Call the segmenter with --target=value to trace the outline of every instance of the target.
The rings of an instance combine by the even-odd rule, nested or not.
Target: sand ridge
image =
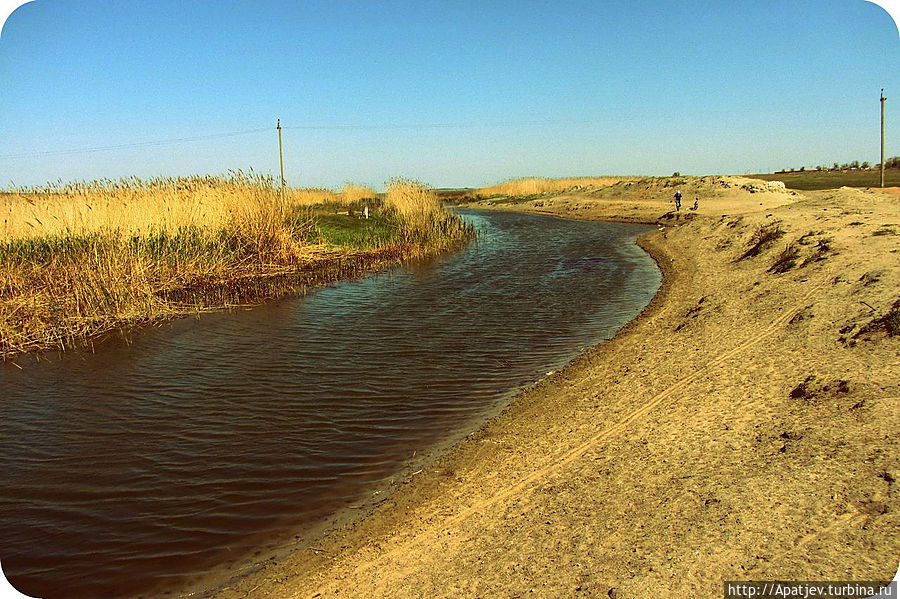
[[[215,596],[248,597],[719,597],[725,580],[819,579],[850,580],[891,579],[900,557],[896,478],[900,473],[896,435],[900,418],[900,343],[884,326],[900,290],[900,205],[894,192],[851,190],[797,194],[785,190],[757,191],[706,180],[686,179],[696,192],[709,191],[699,211],[670,213],[669,186],[604,198],[601,194],[541,198],[541,205],[516,208],[590,219],[642,211],[659,219],[660,230],[642,240],[665,272],[664,286],[650,306],[611,341],[594,348],[518,397],[503,413],[404,483],[369,516],[324,538],[312,548],[262,564],[253,575],[235,577]],[[740,260],[762,227],[784,232],[753,257]],[[775,265],[796,253],[795,263],[781,273]]]

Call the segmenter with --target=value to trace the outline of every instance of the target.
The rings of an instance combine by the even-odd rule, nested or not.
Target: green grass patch
[[[370,214],[370,218],[366,219],[344,214],[321,214],[315,217],[315,226],[319,240],[336,247],[361,249],[372,248],[388,244],[396,240],[400,232],[401,227],[398,219],[382,214]]]
[[[62,262],[71,261],[84,255],[97,246],[104,243],[106,238],[98,232],[86,235],[60,236],[48,236],[33,238],[14,239],[0,242],[0,263],[11,264],[47,264],[54,260]]]
[[[201,260],[207,264],[223,260],[241,260],[254,255],[258,248],[254,242],[237,231],[226,230],[210,231],[197,227],[185,227],[174,233],[156,231],[143,235],[125,235],[118,231],[65,236],[50,236],[12,240],[0,242],[0,263],[9,264],[47,266],[53,264],[73,264],[112,255],[148,258],[159,263],[174,265],[185,260]]]

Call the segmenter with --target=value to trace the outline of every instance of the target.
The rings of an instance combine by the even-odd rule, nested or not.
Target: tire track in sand
[[[833,517],[830,524],[796,538],[791,546],[769,558],[768,562],[774,562],[791,554],[795,553],[813,541],[826,539],[829,535],[833,536],[841,531],[838,530],[861,524],[871,516],[862,513],[846,512],[846,513]],[[879,401],[897,401],[900,396],[888,396],[884,397],[872,398]],[[748,574],[759,569],[759,564],[748,568]]]
[[[513,496],[525,494],[527,487],[539,480],[559,470],[579,458],[606,438],[621,432],[634,422],[642,418],[673,394],[699,378],[709,370],[762,341],[776,332],[800,311],[808,306],[807,301],[821,288],[821,284],[810,289],[794,307],[787,310],[759,333],[730,350],[718,356],[691,374],[685,376],[654,396],[640,407],[630,412],[613,425],[597,433],[579,445],[564,453],[552,463],[533,471],[514,484],[486,498],[476,501],[453,515],[446,518],[440,532],[442,532],[460,523],[476,513],[483,513],[485,509]],[[353,575],[362,574],[393,558],[407,556],[410,550],[426,542],[425,535],[418,535],[390,550],[359,565],[351,571]],[[409,567],[400,569],[398,578],[404,578],[416,568]],[[332,584],[318,590],[321,596],[335,588]],[[395,560],[401,563],[408,560]]]

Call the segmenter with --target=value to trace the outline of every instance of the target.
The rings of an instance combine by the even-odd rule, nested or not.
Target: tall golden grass
[[[385,195],[385,206],[404,216],[423,218],[435,214],[441,210],[441,205],[433,188],[414,180],[402,178],[395,178],[387,183]]]
[[[116,231],[125,234],[174,233],[184,228],[201,226],[207,229],[230,228],[252,228],[263,222],[270,225],[284,216],[287,204],[282,202],[271,178],[236,171],[220,177],[204,176],[153,179],[145,181],[135,178],[112,181],[108,180],[85,183],[58,184],[14,190],[0,196],[0,241],[62,235],[67,236]]]
[[[385,208],[398,214],[404,222],[403,232],[405,241],[412,244],[442,247],[457,244],[462,240],[471,238],[474,234],[473,228],[467,225],[455,214],[447,212],[443,207],[434,188],[417,181],[403,178],[395,178],[387,183],[384,201]]]
[[[378,196],[377,192],[371,187],[348,183],[339,191],[322,188],[310,188],[290,189],[286,195],[293,205],[307,206],[326,203],[333,204],[349,205],[365,200],[375,200]]]
[[[321,188],[303,188],[299,189],[288,189],[286,195],[292,205],[305,206],[327,203],[343,203],[339,193],[329,189]]]
[[[270,178],[234,172],[222,177],[196,177],[143,180],[101,181],[12,190],[0,198],[0,353],[5,355],[32,348],[64,345],[69,341],[115,328],[123,323],[145,322],[176,314],[202,310],[211,304],[201,291],[188,301],[170,302],[165,292],[244,275],[249,272],[296,266],[318,249],[306,241],[312,226],[308,220],[288,218],[290,211]]]
[[[605,187],[627,179],[622,177],[581,177],[559,178],[547,178],[531,177],[525,178],[513,179],[478,189],[475,193],[478,197],[504,196],[515,196],[534,195],[546,193],[561,192],[588,187]]]
[[[277,291],[265,281],[302,272],[305,280],[321,280],[321,270],[331,278],[343,276],[345,259],[353,253],[354,269],[364,268],[386,257],[393,260],[437,250],[468,238],[471,232],[433,203],[418,209],[391,202],[385,210],[398,216],[384,221],[398,230],[390,247],[381,240],[358,244],[359,250],[336,250],[325,245],[317,232],[315,212],[308,205],[325,202],[352,203],[370,199],[375,207],[377,195],[371,188],[349,184],[339,192],[324,190],[288,190],[285,201],[271,177],[236,171],[226,175],[174,178],[110,180],[15,189],[0,195],[0,355],[5,356],[32,349],[64,346],[117,328],[258,300]],[[416,194],[395,187],[394,197]],[[427,219],[416,211],[427,211]]]
[[[15,189],[0,195],[0,241],[58,235],[76,235],[115,230],[125,233],[145,234],[151,231],[173,233],[184,227],[201,226],[208,228],[234,227],[243,228],[249,224],[281,218],[291,206],[320,204],[328,202],[347,204],[378,197],[370,187],[348,184],[339,192],[323,189],[288,189],[284,203],[271,178],[235,171],[221,177],[203,176],[152,179],[145,181],[135,178],[112,181],[108,180],[85,183],[53,184],[39,187]]]
[[[340,194],[342,201],[350,204],[366,200],[375,200],[379,195],[371,188],[366,186],[348,183],[343,186]]]

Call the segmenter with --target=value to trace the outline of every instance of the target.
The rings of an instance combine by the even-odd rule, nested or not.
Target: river
[[[8,578],[24,593],[45,598],[128,597],[155,590],[179,591],[190,580],[224,565],[246,563],[269,547],[312,531],[345,508],[360,506],[414,460],[474,429],[517,391],[561,367],[586,348],[610,337],[644,308],[661,284],[654,261],[633,242],[648,226],[576,221],[516,213],[461,211],[479,229],[479,240],[461,252],[399,267],[357,281],[340,283],[255,308],[186,319],[98,344],[93,351],[74,351],[0,365],[0,563]]]

